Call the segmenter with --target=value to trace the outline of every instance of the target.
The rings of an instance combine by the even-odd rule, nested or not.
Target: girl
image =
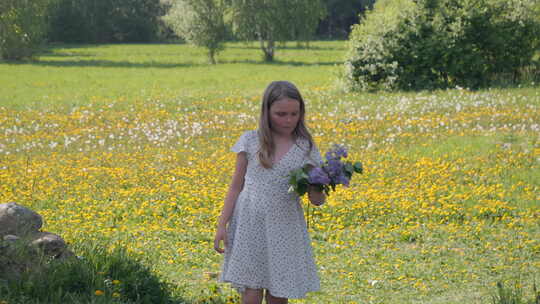
[[[237,154],[235,170],[219,221],[214,242],[214,249],[225,256],[219,281],[231,283],[241,294],[243,304],[261,304],[264,292],[267,304],[275,304],[288,303],[288,298],[304,298],[307,292],[320,290],[320,283],[312,254],[311,241],[308,234],[302,208],[297,194],[288,192],[288,175],[290,171],[306,164],[318,165],[323,161],[305,125],[305,104],[299,91],[292,83],[284,81],[271,82],[264,92],[258,130],[245,132],[231,150]],[[308,197],[311,203],[318,206],[325,202],[325,194],[311,187],[308,192]],[[222,240],[224,244],[224,249],[219,246]]]

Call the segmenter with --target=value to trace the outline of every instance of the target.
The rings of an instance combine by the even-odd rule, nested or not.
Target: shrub
[[[38,52],[45,41],[47,30],[47,15],[51,0],[2,0],[0,3],[0,56],[5,59],[10,60],[19,60],[31,57]]]
[[[485,0],[446,0],[388,1],[376,2],[374,10],[368,13],[363,23],[355,26],[351,34],[349,52],[345,65],[345,81],[348,89],[434,89],[458,86],[475,88],[496,84],[501,78],[508,79],[514,83],[520,81],[520,71],[532,65],[533,56],[539,45],[538,37],[540,24],[532,9],[534,1],[522,0],[505,1]]]

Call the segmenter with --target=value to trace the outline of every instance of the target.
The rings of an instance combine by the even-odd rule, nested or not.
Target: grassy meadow
[[[235,156],[229,150],[243,131],[256,128],[262,91],[271,80],[288,79],[297,84],[307,101],[307,124],[323,153],[334,143],[344,143],[350,148],[349,159],[363,162],[365,174],[355,176],[349,188],[339,188],[322,207],[309,207],[310,233],[323,289],[296,303],[492,303],[498,281],[523,291],[524,297],[532,299],[533,285],[540,282],[540,91],[538,87],[473,91],[462,89],[433,92],[401,93],[344,93],[335,89],[335,79],[346,51],[346,41],[313,42],[308,50],[289,43],[276,52],[276,63],[263,63],[256,44],[230,43],[218,57],[219,65],[207,65],[204,50],[185,45],[163,44],[131,45],[57,45],[47,50],[35,62],[15,63],[0,62],[0,202],[17,202],[38,211],[45,219],[43,230],[59,234],[70,243],[75,253],[84,257],[88,243],[111,250],[120,249],[146,267],[164,283],[176,303],[238,303],[237,292],[215,280],[222,258],[213,249],[214,230],[233,170]],[[83,297],[87,303],[128,303],[121,288],[101,284]],[[0,304],[25,302],[8,293],[0,294]],[[121,285],[127,279],[100,272],[94,274]]]

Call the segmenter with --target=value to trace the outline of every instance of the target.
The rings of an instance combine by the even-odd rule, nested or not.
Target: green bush
[[[5,59],[10,60],[19,60],[31,57],[38,52],[45,41],[46,37],[48,20],[47,18],[50,0],[2,0],[0,3],[0,56]]]
[[[533,57],[539,45],[540,24],[532,8],[534,1],[520,0],[506,1],[484,0],[448,0],[384,1],[376,2],[374,10],[368,13],[364,22],[354,27],[350,37],[350,47],[345,66],[344,78],[347,88],[364,90],[377,89],[433,89],[459,86],[471,88],[485,87],[502,81],[516,83],[521,80],[523,70],[533,66]]]
[[[58,0],[51,13],[51,26],[48,35],[51,41],[62,42],[92,43],[121,42],[146,42],[158,40],[164,25],[160,19],[166,12],[168,6],[157,0],[95,0],[91,1],[81,0]]]

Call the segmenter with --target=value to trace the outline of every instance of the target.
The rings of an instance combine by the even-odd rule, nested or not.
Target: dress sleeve
[[[247,153],[248,151],[248,142],[249,130],[248,132],[244,132],[240,137],[236,143],[232,146],[231,151],[236,153],[245,152]]]
[[[323,160],[321,156],[320,152],[317,146],[314,144],[307,158],[307,159],[306,163],[310,164],[314,166],[319,166],[322,164]],[[309,150],[309,146],[308,144],[308,148]]]

